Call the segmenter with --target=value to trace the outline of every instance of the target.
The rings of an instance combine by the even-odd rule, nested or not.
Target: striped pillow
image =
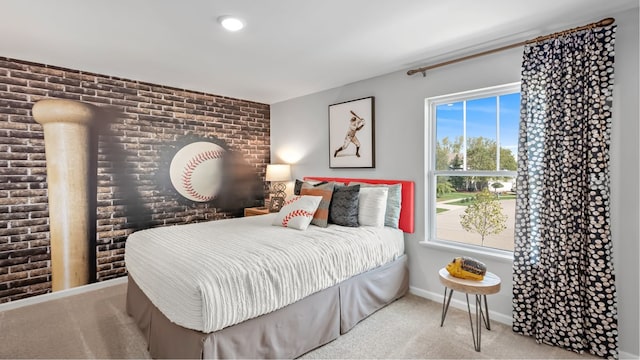
[[[322,199],[312,219],[311,224],[322,227],[328,227],[329,210],[334,188],[334,182],[329,183],[316,185],[311,185],[306,183],[302,184],[302,187],[300,191],[300,195],[305,195],[322,196]]]
[[[320,185],[328,183],[327,181],[305,181],[297,179],[295,180],[294,191],[294,195],[300,195],[300,191],[302,188],[303,184],[314,186]]]

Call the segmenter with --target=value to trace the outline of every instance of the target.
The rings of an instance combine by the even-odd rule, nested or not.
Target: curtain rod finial
[[[414,69],[407,71],[407,75],[411,76],[417,73],[422,73],[423,77],[426,77],[426,68],[427,70],[426,66],[425,68]]]
[[[615,20],[614,18],[606,18],[597,23],[598,26],[607,26],[612,24],[616,21]]]

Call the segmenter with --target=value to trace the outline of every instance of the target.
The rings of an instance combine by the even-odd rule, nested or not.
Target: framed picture
[[[269,208],[269,212],[279,212],[282,207],[284,203],[284,198],[279,196],[274,196],[270,198]]]
[[[375,168],[374,123],[374,96],[329,105],[329,148],[330,168]]]

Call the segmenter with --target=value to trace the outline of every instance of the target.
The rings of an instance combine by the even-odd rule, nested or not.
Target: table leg
[[[453,291],[453,289],[450,289],[448,299],[447,298],[447,287],[445,287],[443,302],[443,307],[441,317],[441,324],[440,326],[442,327],[445,320],[451,299]]]
[[[475,315],[476,319],[474,327],[473,319],[471,311],[468,293],[465,293],[468,311],[474,347],[477,352],[481,352],[481,329],[483,324],[490,331],[490,324],[487,299],[486,300],[486,295],[475,295]],[[445,287],[442,312],[441,317],[441,327],[443,326],[450,303],[453,291],[453,289],[449,289]],[[447,290],[449,290],[449,294],[447,296]],[[484,303],[484,310],[483,307],[483,301]]]
[[[475,294],[476,316],[476,321],[477,341],[477,345],[475,346],[475,350],[479,352],[481,347],[481,333],[483,318],[482,301],[482,297],[483,296]]]
[[[479,336],[476,336],[476,331],[474,328],[473,320],[472,318],[468,294],[465,294],[467,303],[468,313],[470,322],[470,326],[472,334],[474,349],[479,352]],[[477,309],[478,311],[477,296],[476,298],[476,324],[478,323],[477,319],[479,314],[478,313]]]
[[[470,325],[474,345],[474,349],[479,353],[481,349],[481,325],[484,321],[484,316],[482,306],[482,295],[475,295],[475,308],[476,312],[475,314],[476,320],[475,329],[474,326],[473,319],[471,313],[470,304],[468,294],[465,294],[466,296]]]
[[[485,327],[489,330],[491,330],[490,325],[489,313],[488,308],[488,304],[487,300],[486,295],[483,295],[484,301],[485,310],[483,313],[483,318],[485,325]]]

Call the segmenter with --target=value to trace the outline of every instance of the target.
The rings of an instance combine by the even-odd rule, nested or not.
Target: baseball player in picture
[[[352,111],[349,112],[353,115],[350,120],[349,128],[345,137],[344,144],[333,153],[335,158],[339,152],[346,149],[352,142],[356,147],[356,156],[360,158],[359,150],[361,144],[356,136],[356,132],[360,130],[364,127],[365,123],[364,119],[360,117]]]

